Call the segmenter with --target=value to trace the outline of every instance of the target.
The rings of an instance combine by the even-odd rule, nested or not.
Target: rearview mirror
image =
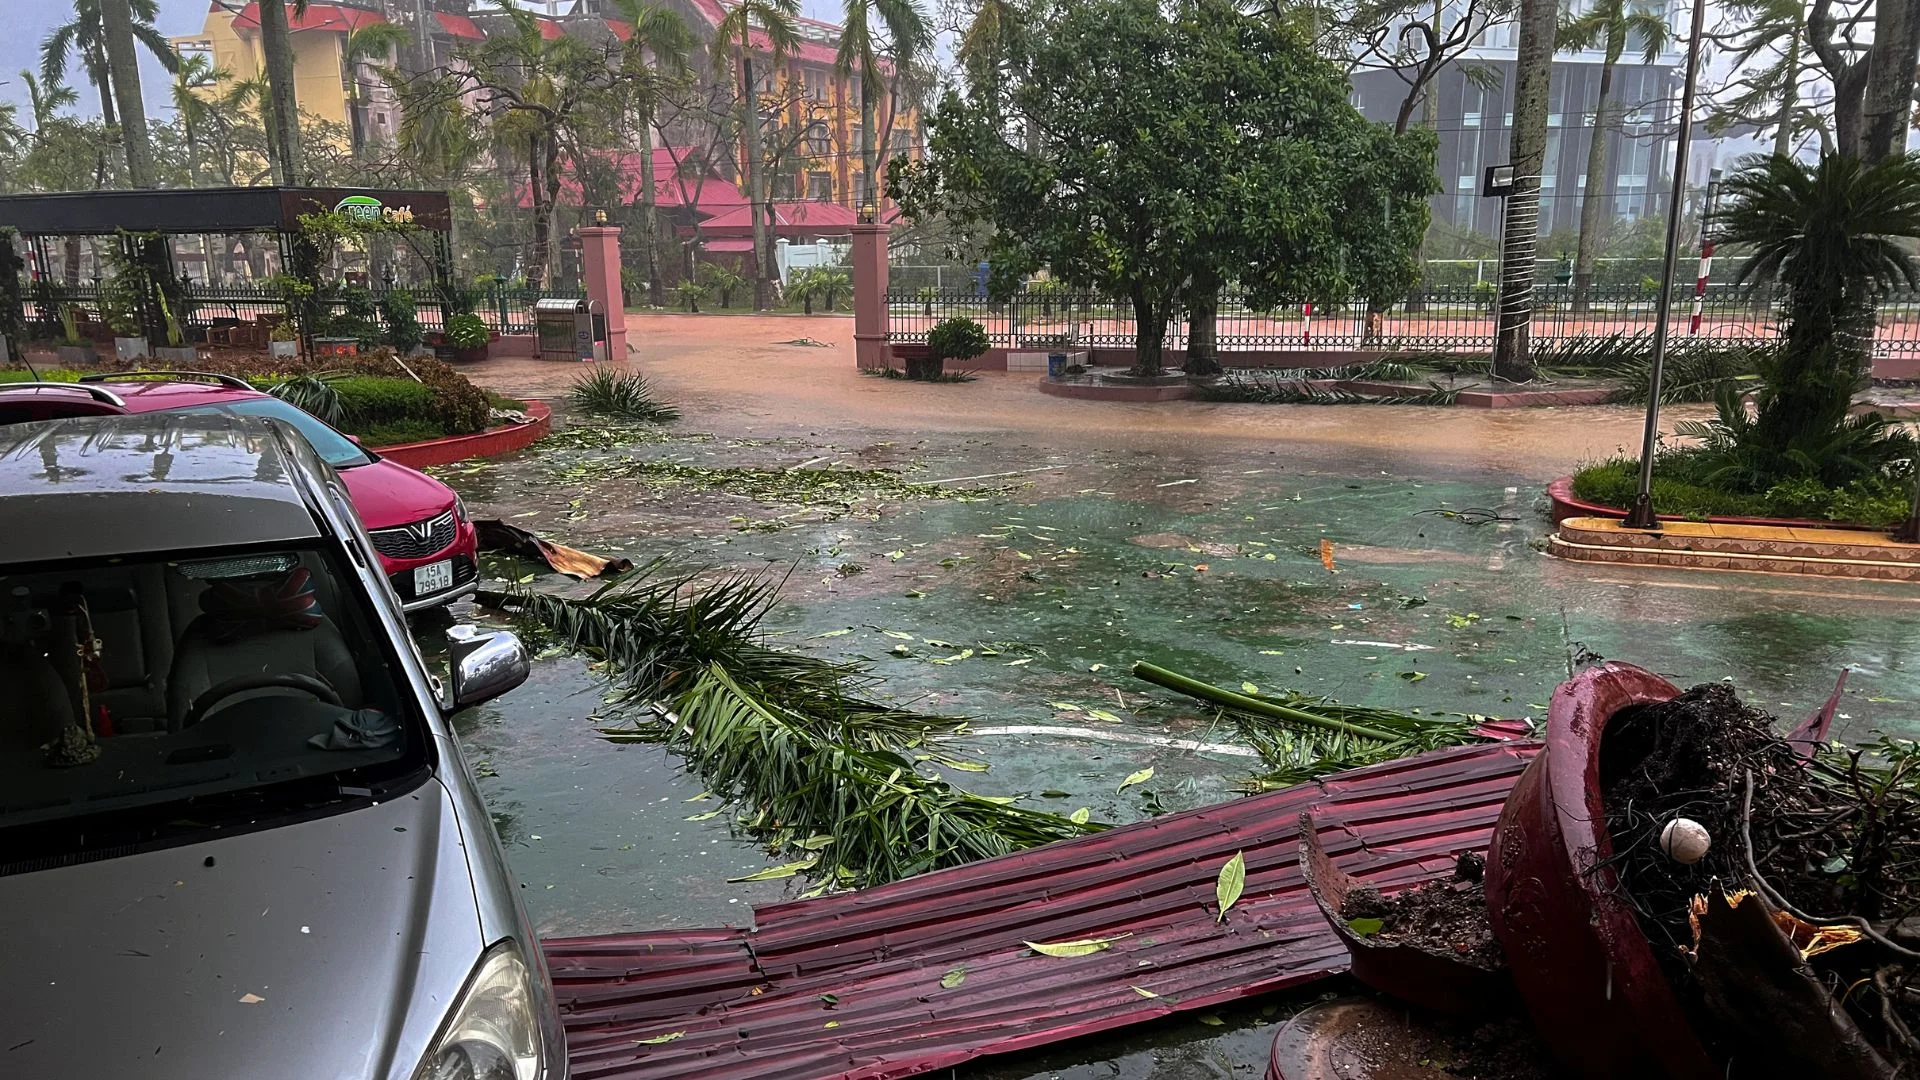
[[[458,710],[495,698],[521,685],[529,677],[530,661],[524,645],[514,633],[505,630],[483,632],[470,624],[457,624],[445,631],[449,644],[451,687],[451,709]]]

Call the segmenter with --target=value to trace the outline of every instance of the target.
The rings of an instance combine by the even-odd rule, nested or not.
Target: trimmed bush
[[[1655,461],[1652,496],[1655,509],[1664,514],[1676,514],[1698,520],[1714,516],[1796,518],[1842,522],[1872,527],[1887,527],[1905,520],[1913,497],[1911,475],[1882,475],[1856,480],[1840,488],[1828,487],[1812,476],[1780,481],[1759,495],[1730,492],[1709,482],[1715,463],[1697,447],[1665,451]],[[1620,456],[1579,470],[1573,478],[1573,493],[1582,500],[1620,508],[1631,506],[1638,489],[1638,461]]]

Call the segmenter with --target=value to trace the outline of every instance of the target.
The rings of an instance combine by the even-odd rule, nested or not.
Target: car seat
[[[169,730],[180,730],[191,706],[208,689],[237,678],[291,673],[317,677],[334,689],[344,708],[357,709],[362,705],[362,687],[356,659],[335,624],[325,613],[316,585],[316,576],[301,565],[277,577],[214,581],[199,597],[200,612],[177,642],[167,686]],[[229,701],[290,692],[278,687],[237,693]]]

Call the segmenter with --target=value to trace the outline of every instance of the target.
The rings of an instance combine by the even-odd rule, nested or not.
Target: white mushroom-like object
[[[1700,861],[1710,849],[1711,837],[1707,829],[1698,822],[1688,818],[1676,817],[1665,825],[1660,836],[1660,847],[1668,857],[1681,864],[1691,865]]]

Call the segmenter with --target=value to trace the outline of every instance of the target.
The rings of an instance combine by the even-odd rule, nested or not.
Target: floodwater
[[[783,598],[764,625],[778,643],[828,658],[867,660],[879,695],[974,720],[959,746],[991,769],[948,777],[958,786],[1118,822],[1231,798],[1257,765],[1205,711],[1130,676],[1143,659],[1222,685],[1298,690],[1393,708],[1535,717],[1570,667],[1596,656],[1632,661],[1686,685],[1730,678],[1755,705],[1795,720],[1820,704],[1842,665],[1854,668],[1837,734],[1920,734],[1920,680],[1910,645],[1920,630],[1920,592],[1894,584],[1584,565],[1550,560],[1535,549],[1549,529],[1541,483],[1631,430],[1615,410],[1480,414],[1381,407],[1105,406],[1043,398],[1018,379],[923,387],[849,375],[850,351],[807,350],[804,361],[775,356],[765,367],[812,365],[828,388],[739,362],[719,373],[681,357],[642,368],[688,412],[672,439],[602,449],[549,450],[443,472],[474,510],[589,550],[786,575]],[[718,805],[659,748],[597,740],[604,685],[578,658],[542,658],[527,686],[458,719],[459,733],[541,931],[566,934],[750,922],[752,905],[798,891],[792,882],[726,883],[773,862],[718,819],[688,821]],[[962,1077],[1185,1077],[1261,1075],[1272,1026],[1301,1002],[1283,998],[1222,1012],[1219,1027],[1188,1019],[957,1071]],[[769,495],[611,477],[626,456],[693,466],[889,466],[916,480],[1012,486],[980,499],[859,501],[850,514]],[[541,371],[522,365],[508,388],[527,393]],[[1152,781],[1115,793],[1127,774],[1152,766]],[[521,577],[533,568],[497,563],[490,572]],[[542,587],[581,588],[549,575]]]

